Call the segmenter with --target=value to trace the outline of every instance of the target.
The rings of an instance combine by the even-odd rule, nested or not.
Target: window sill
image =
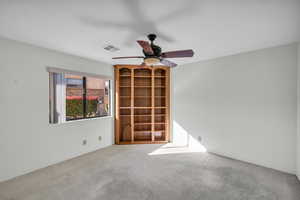
[[[107,116],[99,117],[89,118],[74,120],[67,121],[60,123],[49,123],[50,126],[55,125],[53,126],[57,125],[60,125],[72,123],[87,121],[98,120],[102,119],[111,118],[114,116],[111,115]]]

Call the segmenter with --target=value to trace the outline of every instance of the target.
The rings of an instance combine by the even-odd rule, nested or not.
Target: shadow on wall
[[[125,45],[129,46],[133,45],[135,40],[141,36],[144,36],[150,33],[156,33],[160,39],[169,42],[175,42],[174,38],[166,34],[159,30],[158,25],[162,23],[168,23],[169,21],[173,21],[181,17],[186,15],[190,15],[195,9],[196,0],[189,0],[189,3],[185,2],[178,8],[174,9],[170,12],[163,11],[164,15],[160,16],[156,14],[152,14],[147,16],[146,13],[153,13],[153,11],[161,10],[167,8],[174,7],[174,2],[167,2],[166,1],[167,5],[161,5],[162,2],[153,4],[155,8],[149,3],[141,5],[143,1],[135,0],[123,0],[125,1],[120,1],[119,5],[123,5],[128,14],[131,19],[130,21],[123,21],[125,17],[119,20],[103,20],[97,16],[83,16],[79,17],[80,22],[88,26],[94,27],[100,30],[104,28],[113,28],[117,30],[126,30],[131,33],[125,41]],[[111,18],[115,18],[115,14],[113,11]]]

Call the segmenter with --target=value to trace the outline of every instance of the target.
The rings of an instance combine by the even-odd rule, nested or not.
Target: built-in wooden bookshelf
[[[129,65],[115,65],[115,108],[116,112],[115,121],[115,140],[116,144],[131,144],[164,143],[169,142],[169,116],[170,112],[169,107],[169,90],[169,80],[170,72],[168,67],[161,66],[157,67]]]

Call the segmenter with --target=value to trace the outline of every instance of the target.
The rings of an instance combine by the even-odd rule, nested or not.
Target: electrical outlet
[[[86,145],[87,144],[87,140],[85,140],[87,139],[83,140],[82,145]]]
[[[99,135],[98,140],[101,141],[102,139],[101,135],[100,137]]]
[[[198,141],[201,142],[202,141],[202,137],[200,136],[198,136]]]

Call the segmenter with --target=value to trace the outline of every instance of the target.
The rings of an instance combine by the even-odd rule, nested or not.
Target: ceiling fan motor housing
[[[147,36],[150,41],[153,42],[156,38],[157,37],[156,34],[150,34]]]
[[[146,53],[143,49],[143,52],[146,58],[147,57],[160,57],[161,55],[162,50],[161,49],[159,46],[156,45],[155,46],[152,42],[151,47],[154,54],[150,54]]]
[[[157,37],[156,34],[150,34],[147,36],[148,38],[151,42],[151,48],[153,52],[153,54],[150,54],[146,52],[143,49],[143,52],[146,58],[147,57],[159,57],[161,56],[161,52],[162,52],[161,48],[153,43],[153,42],[156,38]]]

